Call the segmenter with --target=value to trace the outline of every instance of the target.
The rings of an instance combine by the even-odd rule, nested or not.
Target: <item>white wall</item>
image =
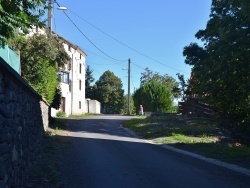
[[[70,62],[65,66],[65,68],[61,70],[69,73],[70,84],[66,84],[61,82],[60,87],[61,85],[62,95],[65,99],[65,112],[67,116],[72,115],[77,115],[84,114],[85,112],[85,64],[86,54],[83,54],[80,49],[75,49],[74,47],[69,44],[65,42],[66,43],[63,43],[65,50],[71,58]],[[56,114],[59,110],[52,109],[52,116],[55,116]],[[80,88],[80,84],[81,82],[81,86]]]
[[[100,102],[96,100],[92,100],[88,99],[88,101],[86,98],[85,103],[85,112],[88,113],[100,114],[101,107],[101,103]]]
[[[73,49],[72,50],[72,69],[70,73],[70,77],[72,81],[73,86],[73,94],[72,103],[73,101],[72,109],[72,113],[75,115],[84,113],[85,101],[85,57],[87,56],[84,56],[77,51]],[[81,67],[81,71],[80,69]]]

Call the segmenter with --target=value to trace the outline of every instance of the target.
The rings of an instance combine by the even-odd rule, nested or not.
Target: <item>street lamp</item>
[[[61,10],[63,11],[68,10],[66,9],[68,8],[64,7],[61,6],[56,9]]]

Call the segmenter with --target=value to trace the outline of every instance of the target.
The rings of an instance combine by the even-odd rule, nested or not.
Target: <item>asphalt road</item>
[[[143,140],[137,138],[132,134],[121,127],[122,122],[131,117],[119,116],[107,116],[101,115],[92,117],[87,119],[77,120],[72,119],[68,121],[68,127],[72,138],[72,142],[69,147],[64,150],[62,154],[63,174],[65,187],[70,188],[139,188],[192,187],[192,188],[199,187],[220,187],[220,188],[250,187],[250,176],[245,175],[240,173],[210,164],[203,161],[170,151],[162,147],[148,143]]]

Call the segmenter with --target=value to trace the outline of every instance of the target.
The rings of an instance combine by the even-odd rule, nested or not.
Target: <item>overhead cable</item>
[[[155,59],[150,57],[147,55],[146,55],[131,47],[117,39],[108,34],[97,27],[85,19],[79,16],[79,15],[68,9],[69,11],[78,17],[85,22],[99,31],[105,35],[109,37],[115,41],[126,47],[135,52],[141,55],[142,56],[146,57],[147,59],[151,59],[150,60],[160,64],[167,67],[172,69],[186,74],[189,74],[185,72],[177,69],[173,67],[167,65]]]
[[[73,21],[64,10],[63,12],[70,21],[76,28],[89,42],[98,50],[106,56],[109,57],[109,58],[119,62],[124,62],[128,60],[119,60],[115,58],[112,57],[106,53],[97,46],[85,35]],[[61,6],[56,2],[55,2],[58,6],[59,7]]]

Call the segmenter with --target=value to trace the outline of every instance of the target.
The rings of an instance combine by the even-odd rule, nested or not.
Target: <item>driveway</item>
[[[69,147],[64,150],[61,155],[63,168],[62,171],[64,178],[64,185],[68,188],[107,188],[142,188],[175,187],[249,187],[250,183],[250,176],[239,173],[190,157],[171,151],[153,144],[148,143],[143,140],[136,137],[130,132],[121,127],[122,122],[132,117],[124,116],[116,116],[100,115],[82,119],[72,119],[68,120],[68,127],[72,141]]]

